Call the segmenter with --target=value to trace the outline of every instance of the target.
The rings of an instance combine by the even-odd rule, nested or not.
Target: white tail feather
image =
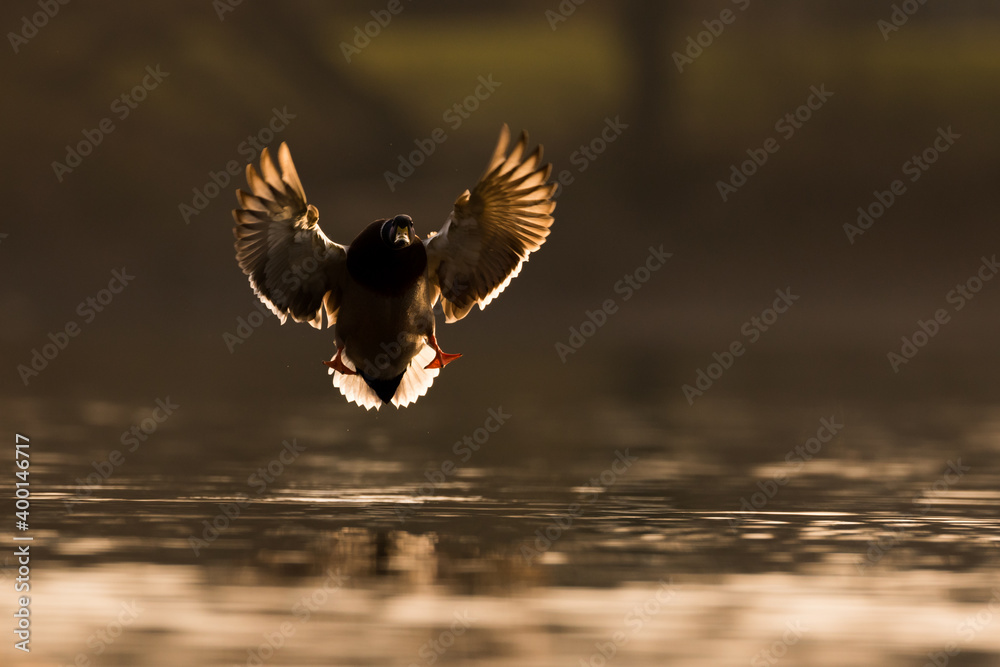
[[[424,367],[434,359],[435,351],[425,343],[411,361],[391,401],[394,407],[404,407],[414,402],[420,397],[425,395],[441,369],[428,369]],[[327,371],[333,375],[333,386],[338,388],[347,400],[355,403],[367,410],[374,408],[377,410],[384,404],[374,391],[364,380],[360,374],[346,375],[331,368]],[[341,360],[350,370],[355,370],[355,365],[347,358],[346,354],[341,354]]]

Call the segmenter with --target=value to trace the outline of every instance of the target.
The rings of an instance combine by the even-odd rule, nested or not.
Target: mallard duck
[[[434,308],[440,298],[446,323],[462,320],[476,304],[482,310],[506,288],[532,252],[539,249],[550,233],[556,185],[548,182],[552,165],[542,163],[542,146],[527,154],[528,136],[524,132],[508,154],[510,131],[504,124],[489,164],[476,185],[459,196],[442,228],[421,240],[409,215],[397,215],[372,222],[346,247],[330,240],[318,225],[318,208],[308,203],[286,142],[279,146],[276,166],[267,148],[260,155],[260,173],[249,163],[245,173],[251,192],[236,191],[239,207],[233,211],[236,258],[257,296],[283,324],[287,318],[321,328],[325,312],[327,326],[335,324],[336,354],[326,364],[334,384],[348,400],[369,409],[388,404],[405,407],[424,395],[442,369],[461,355],[445,353],[437,343]]]

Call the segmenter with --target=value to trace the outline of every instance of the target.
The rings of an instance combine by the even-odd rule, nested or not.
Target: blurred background
[[[31,437],[33,653],[1,647],[4,664],[593,664],[917,665],[937,658],[972,667],[1000,662],[997,521],[1000,450],[996,340],[1000,334],[996,162],[1000,139],[1000,8],[990,2],[599,2],[290,2],[203,1],[150,5],[16,0],[2,7],[6,215],[0,225],[3,438]],[[244,164],[286,140],[326,235],[346,244],[371,220],[407,212],[422,235],[441,226],[457,196],[480,176],[504,122],[543,145],[560,185],[554,233],[498,301],[437,333],[443,349],[464,354],[413,407],[368,412],[346,403],[320,363],[334,354],[332,333],[266,318],[234,259],[231,213]],[[15,608],[13,550],[4,549],[2,616]],[[15,468],[4,466],[0,487],[11,498]],[[652,272],[652,248],[672,256]]]

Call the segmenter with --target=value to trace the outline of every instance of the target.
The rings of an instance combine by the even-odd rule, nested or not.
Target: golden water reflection
[[[266,435],[250,453],[232,448],[201,457],[198,470],[173,467],[165,449],[134,459],[84,494],[80,486],[98,458],[71,439],[39,451],[33,509],[32,652],[28,660],[6,644],[0,651],[3,664],[62,665],[604,665],[911,665],[943,655],[954,665],[1000,665],[1000,469],[993,409],[964,418],[964,432],[934,448],[881,441],[878,459],[861,458],[881,424],[854,419],[852,438],[792,472],[781,455],[787,448],[778,429],[698,423],[698,416],[655,429],[650,416],[631,415],[646,435],[628,452],[636,459],[605,486],[621,448],[583,442],[575,458],[558,457],[559,467],[524,466],[502,459],[476,459],[440,484],[426,484],[447,449],[427,450],[394,435],[375,443],[308,448],[258,494],[248,478],[275,456],[280,442]],[[731,437],[755,446],[740,460],[720,455]],[[15,600],[0,595],[0,615],[10,618]],[[14,562],[6,554],[2,578],[12,584]],[[301,410],[304,429],[311,429],[309,410]],[[50,432],[66,433],[56,418]]]

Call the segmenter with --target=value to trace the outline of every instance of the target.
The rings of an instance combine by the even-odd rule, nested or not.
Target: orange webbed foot
[[[445,367],[446,365],[462,356],[461,354],[453,354],[443,352],[438,345],[434,333],[428,336],[428,342],[436,353],[435,357],[424,369],[440,369]]]
[[[345,365],[341,359],[343,348],[338,348],[337,353],[332,361],[322,361],[323,364],[336,371],[346,375],[352,375],[356,374],[356,371],[349,368]]]

